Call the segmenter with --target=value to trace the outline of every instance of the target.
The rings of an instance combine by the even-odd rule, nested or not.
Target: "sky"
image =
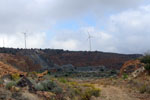
[[[150,0],[0,0],[0,47],[24,48],[24,37],[23,33],[26,32],[27,34],[27,48],[43,48],[60,49],[78,51],[82,50],[83,51],[89,51],[89,43],[88,34],[91,34],[91,39],[92,51],[117,52],[115,53],[142,53],[147,52],[150,48]]]

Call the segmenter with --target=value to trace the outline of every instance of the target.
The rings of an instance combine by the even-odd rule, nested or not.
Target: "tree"
[[[144,66],[147,72],[150,74],[150,52],[146,52],[142,58],[141,57],[140,61],[145,64]]]

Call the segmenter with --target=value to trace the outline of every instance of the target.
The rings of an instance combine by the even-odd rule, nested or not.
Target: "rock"
[[[139,68],[136,70],[130,75],[134,76],[132,77],[135,78],[146,70],[144,69],[146,68],[142,67],[140,68]]]
[[[17,84],[17,86],[22,87],[27,87],[28,85],[29,88],[30,93],[31,92],[35,92],[36,91],[33,85],[30,81],[29,79],[24,76]]]

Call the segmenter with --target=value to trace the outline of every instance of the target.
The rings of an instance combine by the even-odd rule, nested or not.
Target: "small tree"
[[[150,75],[150,53],[148,52],[146,52],[142,58],[139,60],[146,65],[144,66],[146,70],[146,72],[147,70]]]
[[[147,71],[148,71],[148,72],[150,76],[150,64],[147,64],[144,66]]]
[[[150,55],[146,55],[142,57],[141,62],[145,64],[150,64]]]

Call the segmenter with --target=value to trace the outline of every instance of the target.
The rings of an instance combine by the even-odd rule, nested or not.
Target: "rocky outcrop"
[[[144,69],[146,68],[142,67],[140,68],[139,68],[132,73],[131,75],[134,79],[135,78],[146,70]]]
[[[125,62],[121,69],[120,70],[120,76],[124,74],[129,74],[133,73],[134,75],[134,77],[136,73],[138,73],[138,70],[141,70],[139,69],[143,70],[143,63],[140,62],[140,60],[130,60],[126,62]],[[135,73],[135,74],[134,74],[134,73]]]
[[[23,76],[17,84],[17,86],[22,87],[28,87],[30,92],[35,92],[35,89],[33,85],[30,81],[29,79],[24,76],[24,78]]]

